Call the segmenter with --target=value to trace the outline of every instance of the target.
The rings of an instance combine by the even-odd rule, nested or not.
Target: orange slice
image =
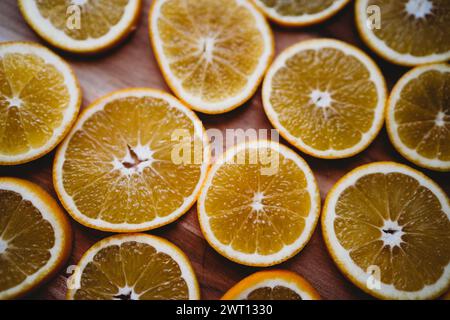
[[[205,113],[215,114],[229,111],[242,105],[255,93],[272,58],[274,50],[274,45],[272,32],[263,15],[247,0],[165,0],[155,0],[149,16],[150,35],[155,55],[166,81],[174,93],[195,110]]]
[[[409,167],[400,164],[388,162],[380,162],[359,167],[342,178],[333,188],[328,195],[324,206],[322,218],[322,229],[326,244],[333,259],[344,274],[355,284],[368,293],[376,297],[386,299],[425,299],[438,298],[450,288],[450,204],[447,195],[430,179],[421,173]]]
[[[18,0],[20,10],[24,18],[31,28],[40,36],[52,45],[58,48],[75,53],[97,53],[113,47],[135,29],[140,14],[142,2],[141,0],[116,0],[112,1],[72,0],[56,0],[50,1],[28,0]]]
[[[208,169],[210,157],[210,152],[206,133],[201,122],[194,113],[171,95],[152,89],[127,89],[112,93],[95,102],[83,112],[74,128],[59,149],[55,158],[53,176],[55,188],[63,205],[76,220],[86,226],[106,231],[121,232],[139,231],[153,229],[170,223],[182,216],[195,202]]]
[[[81,93],[78,82],[70,66],[49,50],[37,44],[25,42],[2,42],[0,46],[0,165],[13,165],[25,163],[43,156],[51,151],[66,135],[75,121],[81,104]]]
[[[209,173],[198,200],[198,213],[201,228],[206,239],[214,249],[227,258],[238,263],[254,266],[268,266],[278,264],[292,257],[304,247],[311,237],[319,217],[320,199],[318,188],[312,172],[306,162],[293,151],[275,142],[257,140],[249,143],[244,143],[230,149],[214,163]]]
[[[312,286],[304,279],[295,273],[289,271],[275,270],[267,271],[258,272],[244,279],[230,289],[222,298],[222,300],[320,300],[320,296]]]
[[[307,0],[252,0],[264,13],[268,18],[277,23],[284,26],[290,26],[294,27],[301,26],[306,26],[319,23],[331,17],[341,10],[350,0],[317,0],[313,1]]]
[[[392,91],[389,101],[387,112],[387,127],[390,139],[397,150],[405,157],[419,166],[438,171],[450,171],[450,66],[446,64],[438,64],[415,68],[402,77]]]
[[[8,299],[21,297],[52,277],[63,265],[69,256],[71,248],[72,236],[70,225],[65,215],[54,199],[50,197],[47,193],[35,184],[17,178],[0,178],[0,299]]]
[[[362,38],[369,47],[383,58],[393,63],[406,66],[413,66],[431,63],[444,62],[450,59],[450,13],[448,0],[357,0],[355,5],[357,27]]]
[[[127,235],[117,235],[101,240],[89,249],[82,257],[70,282],[70,287],[67,293],[67,298],[71,300],[196,300],[200,298],[200,293],[195,274],[187,257],[180,249],[165,239],[145,234],[131,234]]]
[[[383,125],[387,92],[383,75],[372,59],[359,49],[343,42],[331,39],[314,39],[301,42],[287,49],[281,53],[269,70],[265,78],[262,92],[264,109],[271,122],[285,139],[302,151],[315,157],[333,159],[350,157],[364,150],[376,137]]]

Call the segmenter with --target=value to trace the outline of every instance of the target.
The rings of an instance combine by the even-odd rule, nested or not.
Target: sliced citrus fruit
[[[450,66],[445,64],[438,64],[415,68],[402,77],[392,91],[388,104],[387,115],[387,127],[390,139],[398,151],[405,157],[416,164],[429,169],[443,171],[450,171]]]
[[[155,0],[149,16],[150,35],[157,61],[168,84],[177,96],[197,111],[214,114],[230,111],[246,102],[256,91],[271,60],[274,50],[274,45],[272,32],[263,15],[247,0]]]
[[[213,164],[200,194],[198,204],[198,213],[201,228],[206,239],[215,250],[232,261],[251,266],[269,266],[283,262],[298,253],[308,242],[316,226],[320,210],[320,198],[318,188],[312,172],[306,162],[292,150],[275,142],[258,140],[241,144],[230,149]]]
[[[312,286],[303,278],[295,273],[289,271],[275,270],[265,271],[255,273],[242,280],[229,290],[222,298],[222,300],[320,300],[320,296]]]
[[[77,221],[87,226],[105,231],[124,232],[148,230],[167,224],[177,219],[187,211],[195,202],[208,168],[210,153],[205,130],[196,115],[171,95],[151,89],[126,89],[111,94],[96,101],[83,112],[73,130],[58,150],[55,160],[53,176],[55,188],[63,205]]]
[[[60,58],[49,50],[37,44],[22,42],[2,42],[0,46],[0,165],[13,165],[28,162],[44,155],[51,151],[64,137],[71,127],[77,116],[81,102],[81,92],[76,78],[70,67]]]
[[[117,235],[101,240],[89,249],[82,257],[71,279],[66,298],[73,300],[197,300],[201,297],[195,274],[187,257],[180,249],[165,239],[145,234],[130,234],[128,235]]]
[[[359,33],[368,46],[383,58],[393,63],[406,66],[412,66],[430,63],[443,62],[450,59],[450,9],[448,0],[356,0],[356,20]]]
[[[70,225],[65,215],[53,198],[35,184],[17,178],[0,178],[0,300],[5,299],[17,298],[24,295],[49,278],[64,264],[69,255],[71,246],[72,236]]]
[[[328,195],[323,209],[322,222],[323,235],[330,254],[340,269],[349,279],[363,290],[376,297],[387,299],[425,299],[438,297],[448,290],[450,285],[450,207],[447,195],[430,179],[421,173],[404,165],[388,162],[380,162],[359,167],[342,178],[333,188]]]
[[[384,78],[377,66],[366,54],[354,47],[339,41],[328,39],[320,39],[301,42],[285,50],[276,60],[269,70],[263,85],[263,103],[267,116],[283,137],[303,152],[319,158],[343,158],[352,156],[364,150],[375,138],[382,127],[387,94]]]
[[[112,1],[88,0],[56,0],[50,1],[28,0],[19,0],[18,2],[21,13],[31,28],[40,36],[52,45],[58,48],[75,53],[96,53],[112,47],[134,30],[138,20],[142,3],[142,0],[116,0]]]
[[[316,1],[304,0],[252,0],[264,13],[271,20],[281,25],[288,26],[306,26],[319,23],[333,16],[345,6],[350,0],[314,0]]]

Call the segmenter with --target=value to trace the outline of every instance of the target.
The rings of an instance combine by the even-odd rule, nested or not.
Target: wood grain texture
[[[83,107],[100,97],[112,91],[128,87],[150,87],[169,91],[159,71],[149,43],[147,17],[151,0],[146,0],[144,4],[138,29],[118,47],[104,54],[93,57],[79,57],[55,50],[71,64],[80,80],[83,91]],[[199,228],[195,206],[184,217],[169,226],[150,232],[168,239],[179,246],[190,258],[201,286],[202,299],[219,299],[227,289],[246,276],[261,269],[242,266],[227,260],[215,252],[204,239]],[[369,299],[369,297],[345,279],[335,266],[327,252],[318,227],[306,248],[292,259],[276,267],[295,271],[310,281],[324,299]],[[407,69],[397,67],[379,59],[364,46],[358,36],[354,25],[353,2],[332,19],[318,26],[300,29],[285,29],[272,25],[275,34],[277,54],[288,46],[304,39],[321,37],[336,38],[356,45],[374,57],[386,76],[390,88]],[[340,177],[357,166],[375,161],[390,160],[412,165],[397,154],[389,142],[384,129],[374,143],[364,152],[350,159],[342,160],[318,160],[300,153],[312,167],[319,184],[323,200],[331,187]],[[260,90],[248,103],[236,110],[224,115],[207,116],[199,114],[206,128],[243,128],[268,129],[272,128],[263,111]],[[0,5],[0,41],[28,40],[46,44],[34,34],[21,17],[15,0],[1,0]],[[40,185],[56,198],[52,182],[51,171],[54,152],[29,164],[11,167],[0,167],[0,176],[12,176],[24,178]],[[72,220],[74,235],[73,252],[67,266],[76,264],[84,252],[98,240],[110,235],[83,227]],[[67,270],[60,270],[59,275],[30,295],[30,299],[65,299]],[[450,174],[436,173],[420,169],[440,184],[448,194],[450,190]]]

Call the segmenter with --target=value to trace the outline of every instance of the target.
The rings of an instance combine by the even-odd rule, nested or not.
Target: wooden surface
[[[95,99],[115,90],[130,87],[151,87],[169,91],[159,71],[149,44],[147,14],[152,0],[145,0],[138,29],[125,41],[119,47],[99,56],[84,58],[57,51],[73,66],[83,88],[83,108]],[[164,237],[177,245],[189,256],[199,280],[203,299],[216,299],[221,297],[225,291],[247,275],[259,270],[259,268],[246,267],[229,261],[218,254],[207,244],[200,231],[195,207],[178,221],[151,233]],[[366,299],[370,298],[343,277],[333,263],[327,252],[318,226],[309,244],[296,256],[275,268],[293,270],[308,279],[324,299]],[[354,28],[353,2],[334,18],[318,26],[301,29],[284,29],[272,25],[275,36],[277,53],[291,44],[307,38],[327,37],[340,39],[356,45],[373,56],[385,74],[390,88],[406,70],[383,61],[372,54],[361,42]],[[342,160],[320,160],[302,155],[311,166],[318,180],[323,200],[331,187],[341,176],[357,166],[374,161],[391,160],[406,163],[395,151],[389,142],[384,129],[376,140],[365,152],[350,159]],[[222,130],[229,128],[272,128],[263,111],[260,90],[245,106],[225,115],[208,116],[199,114],[206,128],[218,128]],[[1,0],[0,5],[0,41],[29,40],[46,44],[34,34],[21,17],[15,0]],[[42,186],[56,198],[51,179],[51,171],[54,152],[43,158],[25,165],[0,168],[0,176],[15,176],[30,180]],[[110,235],[83,227],[72,220],[74,235],[73,252],[67,266],[76,264],[84,252],[98,240]],[[56,277],[28,297],[35,299],[65,299],[67,271],[63,269]],[[449,195],[450,187],[450,175],[422,170],[437,181]]]

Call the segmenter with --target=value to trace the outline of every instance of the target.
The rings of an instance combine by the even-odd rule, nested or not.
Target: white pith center
[[[2,239],[0,239],[0,254],[2,254],[6,251],[8,246],[7,247],[7,242]]]
[[[215,42],[215,39],[211,37],[207,37],[200,40],[199,46],[204,58],[207,62],[211,62],[213,59],[213,54]]]
[[[88,0],[71,0],[71,3],[74,5],[82,6],[88,2]]]
[[[113,298],[116,300],[139,300],[140,295],[139,295],[134,292],[134,288],[126,286],[127,287],[119,288],[118,294],[115,294]]]
[[[138,145],[134,148],[129,147],[125,156],[121,159],[113,159],[113,165],[115,170],[119,170],[124,175],[130,175],[139,173],[143,172],[145,168],[149,167],[156,161],[153,157],[154,152],[146,145]]]
[[[444,126],[445,124],[445,113],[441,111],[437,114],[435,122],[435,124],[440,127]]]
[[[262,202],[264,198],[264,194],[261,192],[256,192],[254,195],[252,204],[251,205],[251,206],[253,210],[259,212],[257,211],[262,211],[264,208],[264,206]]]
[[[311,100],[317,107],[321,108],[325,108],[330,107],[332,102],[332,98],[330,94],[327,92],[325,91],[315,90],[310,94]]]
[[[19,97],[14,97],[10,98],[6,98],[7,104],[8,102],[8,107],[6,108],[10,108],[15,107],[20,108],[22,106],[23,102]]]
[[[422,19],[426,17],[428,15],[432,14],[433,4],[430,0],[410,0],[406,3],[405,8],[406,12],[411,16],[413,16],[417,19]]]
[[[384,243],[385,246],[388,246],[392,248],[398,246],[400,246],[402,242],[403,243],[402,237],[405,233],[403,232],[403,228],[399,225],[397,221],[394,221],[388,220],[384,222],[384,226],[381,228],[382,234],[381,239]]]

